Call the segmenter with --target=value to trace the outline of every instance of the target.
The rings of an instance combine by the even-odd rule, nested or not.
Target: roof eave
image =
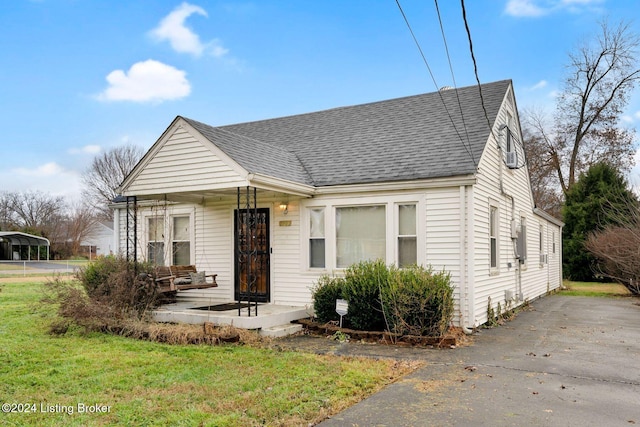
[[[342,194],[377,191],[379,192],[388,191],[413,190],[434,188],[466,186],[475,185],[477,181],[476,174],[470,174],[468,175],[463,175],[447,177],[385,182],[379,182],[360,184],[350,184],[318,187],[315,191],[316,195],[331,194]]]

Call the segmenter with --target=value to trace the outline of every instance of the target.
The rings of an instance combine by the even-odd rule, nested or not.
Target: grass
[[[355,403],[412,370],[415,366],[389,361],[324,356],[234,345],[214,346],[189,346],[161,344],[102,334],[84,335],[73,331],[59,337],[48,334],[48,325],[54,317],[53,307],[40,305],[41,285],[28,278],[18,278],[0,285],[0,403],[29,404],[30,413],[0,413],[0,425],[76,426],[85,425],[202,425],[206,426],[307,425],[315,423]],[[104,409],[103,413],[81,412],[85,407]]]
[[[600,297],[612,297],[629,296],[631,294],[627,288],[621,284],[613,283],[585,282],[577,282],[565,280],[563,284],[566,289],[561,291],[561,295]]]

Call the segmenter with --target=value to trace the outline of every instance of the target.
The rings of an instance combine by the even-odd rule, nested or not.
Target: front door
[[[243,209],[234,211],[235,247],[235,283],[234,292],[236,300],[246,300],[250,297],[251,301],[268,302],[270,297],[270,253],[269,230],[269,209],[264,207],[259,209]]]

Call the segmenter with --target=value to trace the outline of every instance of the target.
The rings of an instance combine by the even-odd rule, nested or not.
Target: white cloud
[[[96,154],[100,152],[102,148],[98,145],[86,145],[86,146],[79,148],[72,148],[68,150],[68,153],[73,155],[80,154]]]
[[[12,170],[17,174],[23,176],[42,177],[46,177],[55,175],[63,172],[64,170],[61,166],[54,162],[50,162],[39,166],[34,169],[22,168],[16,168]]]
[[[62,196],[69,200],[79,200],[82,189],[80,175],[77,171],[66,169],[54,161],[31,168],[23,167],[0,171],[0,179],[5,185],[3,189],[10,191],[38,191],[50,194],[54,196]]]
[[[183,98],[190,94],[191,88],[184,71],[175,68],[157,61],[151,59],[134,64],[126,74],[123,70],[115,70],[108,74],[106,78],[110,86],[98,96],[99,100],[113,101],[158,102]]]
[[[185,25],[185,20],[194,14],[198,14],[207,17],[207,13],[203,8],[184,2],[162,19],[158,26],[150,31],[150,35],[155,39],[159,41],[168,41],[173,49],[177,52],[182,53],[187,53],[199,56],[206,52],[216,57],[222,57],[228,53],[228,49],[224,48],[219,40],[215,39],[210,42],[206,43],[201,42],[199,36]]]
[[[595,10],[595,6],[605,0],[508,0],[505,6],[505,14],[517,17],[538,17],[559,11],[568,11],[572,13],[578,13],[584,10]]]
[[[534,0],[509,0],[505,7],[505,12],[509,15],[519,17],[536,17],[544,15],[548,12],[535,4]]]
[[[549,83],[545,80],[541,80],[534,85],[530,87],[529,88],[530,91],[533,91],[545,88],[548,84]]]

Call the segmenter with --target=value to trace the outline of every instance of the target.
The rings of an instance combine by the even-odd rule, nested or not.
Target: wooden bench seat
[[[199,274],[195,265],[173,265],[171,266],[160,266],[156,267],[156,275],[155,282],[158,287],[158,291],[161,293],[192,289],[204,289],[218,286],[216,282],[217,274],[204,274],[200,273],[201,277],[194,277]]]

